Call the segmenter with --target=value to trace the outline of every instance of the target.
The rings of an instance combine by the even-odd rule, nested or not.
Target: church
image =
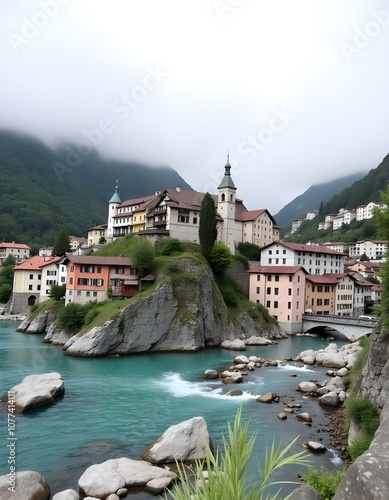
[[[151,239],[170,238],[177,238],[184,241],[199,243],[199,217],[201,205],[205,193],[198,192],[193,190],[183,190],[178,186],[174,189],[166,189],[153,195],[128,200],[121,202],[117,187],[109,202],[107,226],[105,232],[105,238],[108,243],[131,232],[146,236]],[[242,200],[236,197],[237,190],[231,175],[231,166],[227,155],[227,161],[224,168],[224,175],[217,189],[217,194],[211,194],[215,202],[218,234],[217,240],[226,244],[233,254],[239,243],[246,242],[255,244],[262,247],[279,240],[280,230],[271,214],[265,209],[247,210]]]

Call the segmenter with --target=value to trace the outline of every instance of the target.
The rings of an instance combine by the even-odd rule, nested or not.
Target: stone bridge
[[[345,337],[349,340],[354,339],[358,339],[363,336],[370,334],[378,321],[374,320],[364,319],[349,316],[329,315],[302,314],[302,321],[303,333],[307,333],[309,332],[313,333],[312,330],[318,328],[322,329],[326,327],[335,330],[339,334]]]

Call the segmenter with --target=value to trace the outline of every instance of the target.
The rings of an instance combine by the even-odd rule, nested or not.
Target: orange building
[[[63,259],[61,263],[66,264],[67,268],[67,275],[65,305],[72,302],[82,304],[95,300],[99,302],[105,300],[110,296],[117,298],[131,297],[139,291],[139,281],[138,270],[132,266],[131,259],[122,257],[83,256],[67,254]]]

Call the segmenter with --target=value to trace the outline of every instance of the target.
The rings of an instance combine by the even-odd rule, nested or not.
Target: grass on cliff
[[[351,368],[348,375],[344,379],[345,384],[350,394],[354,395],[358,392],[361,380],[361,374],[364,367],[368,358],[369,351],[370,347],[370,336],[364,336],[359,339],[359,343],[362,349],[358,354],[356,360],[354,364]]]
[[[51,309],[57,312],[64,307],[64,301],[58,301],[54,299],[49,299],[41,303],[33,305],[30,310],[29,319],[32,320],[40,314],[44,312],[49,309]]]
[[[345,402],[345,409],[348,427],[352,421],[357,425],[360,430],[362,435],[354,440],[351,444],[348,449],[350,456],[354,460],[368,449],[380,424],[380,417],[377,409],[369,399],[360,397],[349,397]]]

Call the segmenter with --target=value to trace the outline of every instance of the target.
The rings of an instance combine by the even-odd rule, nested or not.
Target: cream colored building
[[[58,265],[62,257],[34,256],[13,267],[14,273],[13,290],[11,302],[11,311],[15,314],[23,314],[27,313],[30,307],[36,303],[40,303],[48,299],[51,286],[59,283],[59,270]]]
[[[13,256],[15,263],[23,259],[26,259],[30,257],[30,247],[27,245],[18,243],[10,242],[2,242],[0,245],[0,265],[2,265],[4,261],[8,256]]]

